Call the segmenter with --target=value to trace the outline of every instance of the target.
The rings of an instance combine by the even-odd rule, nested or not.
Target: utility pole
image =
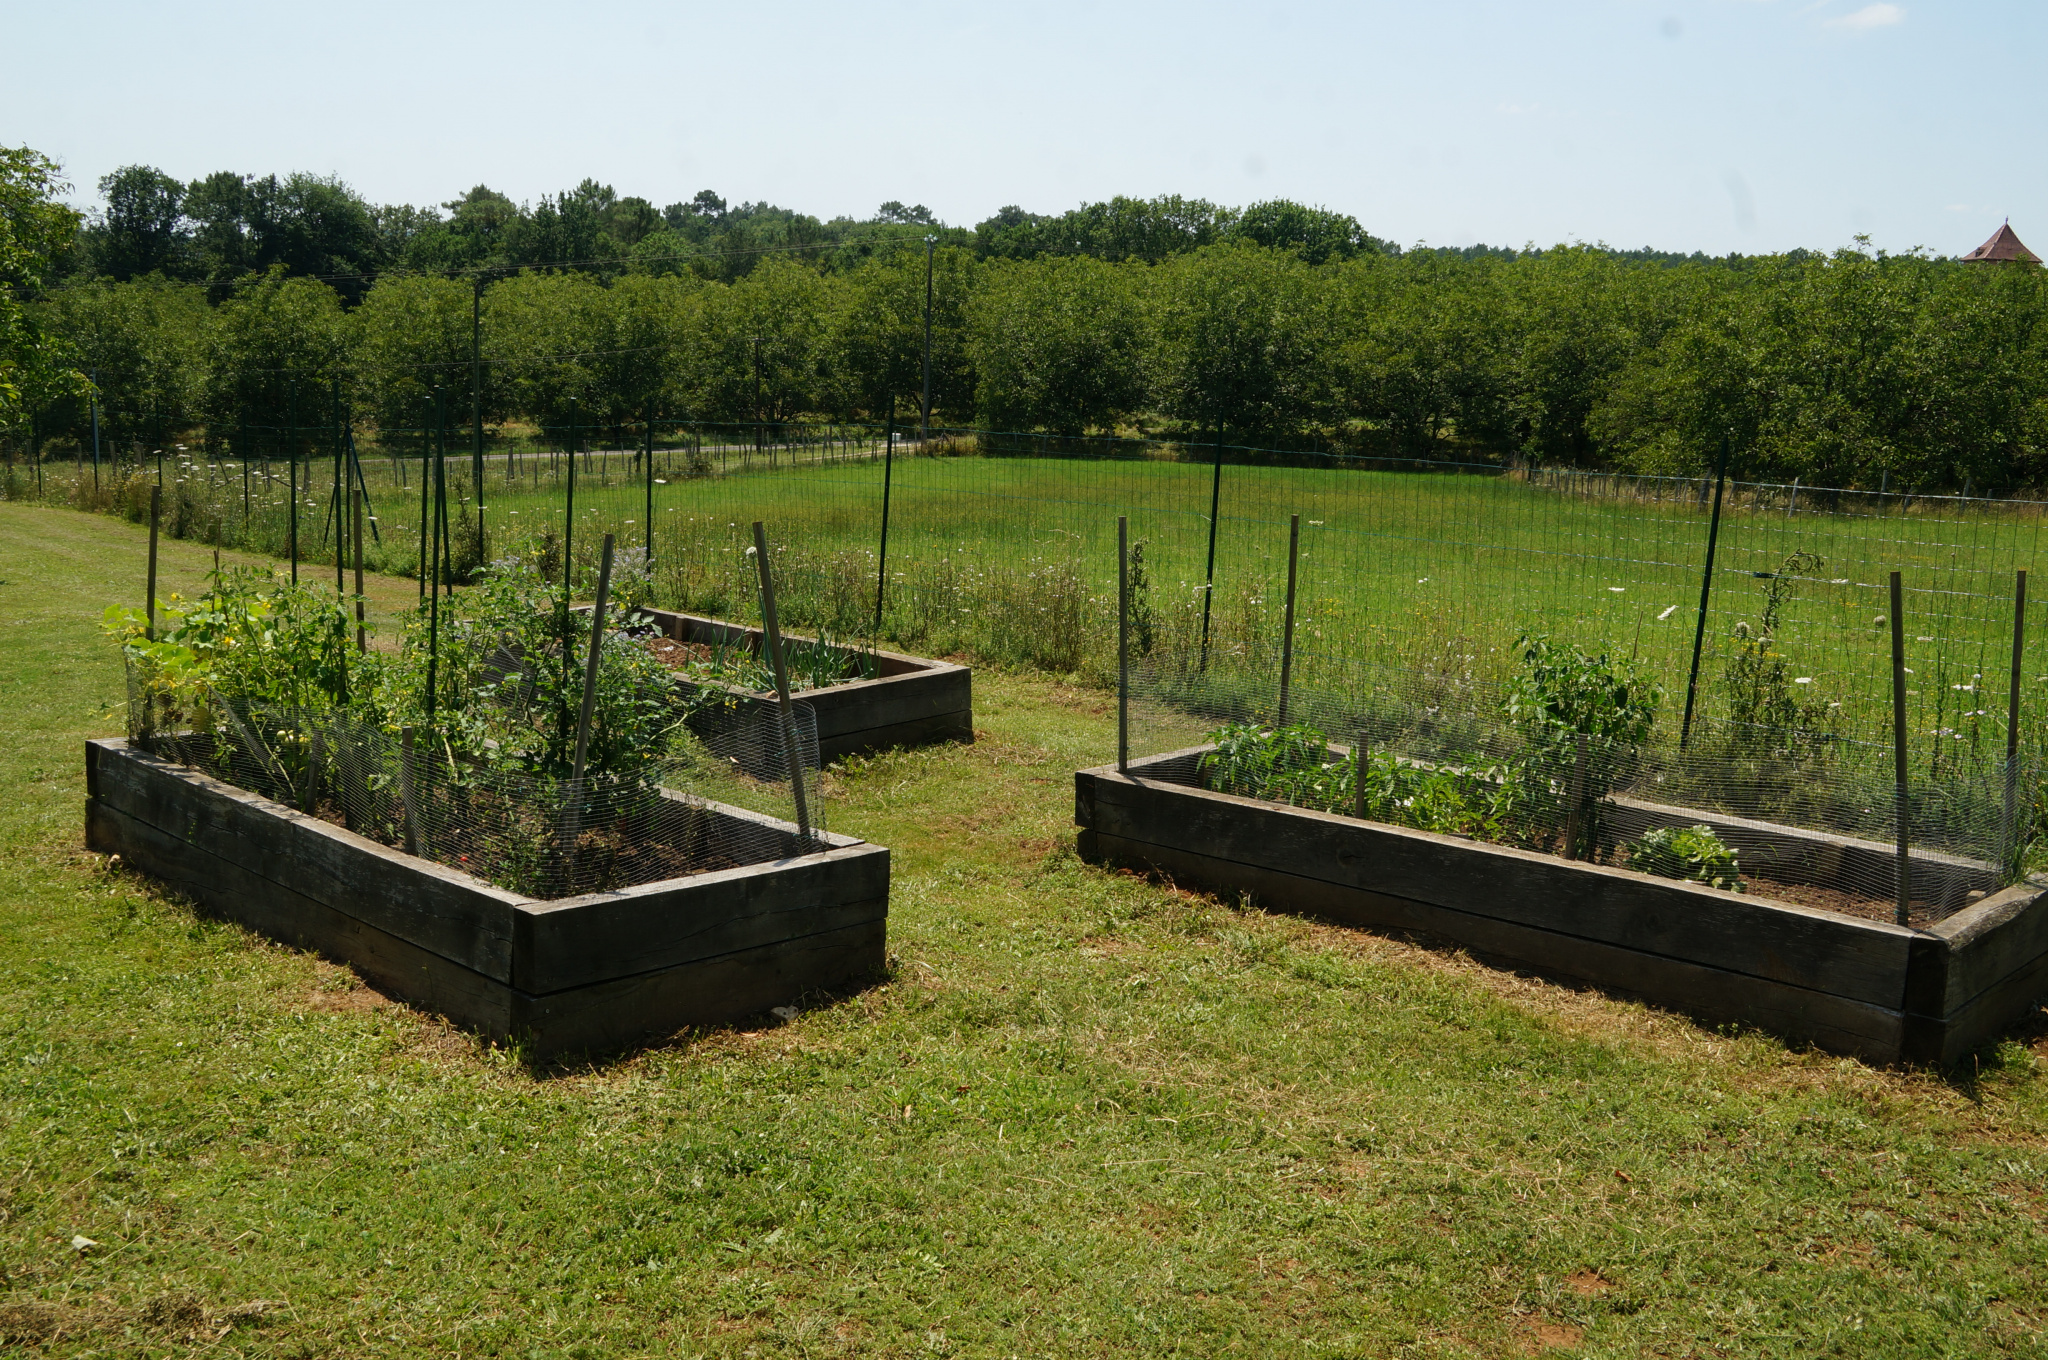
[[[933,265],[936,235],[926,235],[925,240],[927,247],[927,270],[924,318],[923,373],[920,443],[928,439],[931,404],[931,352],[933,285]]]

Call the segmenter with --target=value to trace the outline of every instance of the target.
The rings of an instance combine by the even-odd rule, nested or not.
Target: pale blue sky
[[[2047,251],[2048,7],[2035,0],[1582,0],[1578,3],[1132,4],[692,4],[618,0],[605,4],[147,4],[71,0],[63,5],[10,6],[7,75],[0,82],[0,141],[29,144],[62,159],[87,204],[96,178],[122,163],[149,162],[185,179],[220,169],[337,174],[375,201],[440,202],[480,181],[525,200],[592,176],[665,205],[709,186],[730,200],[764,199],[821,215],[867,215],[886,198],[927,204],[946,221],[968,225],[1010,202],[1045,213],[1114,194],[1181,193],[1233,204],[1281,195],[1353,213],[1370,231],[1408,245],[1580,241],[1716,252],[1840,246],[1862,231],[1885,249],[1969,250],[2009,215],[2021,236]]]

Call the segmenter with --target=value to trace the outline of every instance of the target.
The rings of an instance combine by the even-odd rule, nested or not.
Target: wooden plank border
[[[1135,762],[1128,777],[1107,766],[1076,772],[1076,818],[1084,857],[1161,871],[1194,885],[1246,893],[1272,906],[1366,927],[1425,933],[1497,958],[1633,995],[1712,1020],[1748,1023],[1781,1036],[1876,1061],[1958,1062],[2033,1008],[2048,985],[2048,880],[2006,889],[1924,931],[1743,894],[1192,787],[1202,747]],[[1745,833],[1784,842],[1812,834],[1756,822]],[[1976,875],[1979,867],[1958,861],[1954,873]],[[1651,815],[1685,812],[1644,805]]]
[[[790,836],[787,855],[775,861],[554,901],[528,899],[388,847],[113,740],[87,743],[86,842],[162,879],[216,915],[355,967],[371,983],[493,1038],[521,1040],[535,1059],[609,1050],[684,1028],[733,1020],[810,992],[864,982],[885,965],[890,852],[848,836],[824,834],[822,848],[797,853],[796,827],[741,809],[710,803],[715,816]]]
[[[948,741],[973,742],[972,669],[963,665],[876,649],[876,677],[802,692],[796,696],[815,713],[822,762],[902,746]],[[641,608],[641,612],[674,641],[759,646],[759,629],[673,611]],[[815,639],[785,633],[786,642],[809,642]],[[768,702],[773,697],[740,690]]]

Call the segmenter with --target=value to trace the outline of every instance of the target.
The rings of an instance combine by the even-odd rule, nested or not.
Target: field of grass
[[[1243,669],[1276,668],[1290,513],[1302,516],[1296,680],[1341,689],[1359,674],[1430,671],[1452,658],[1482,681],[1498,681],[1518,633],[1543,630],[1638,657],[1671,695],[1682,695],[1695,625],[1708,517],[1697,483],[1561,481],[1548,485],[1490,476],[1233,465],[1222,470],[1211,633]],[[1769,577],[1803,551],[1775,641],[1813,703],[1836,702],[1845,735],[1884,741],[1891,713],[1886,572],[1906,574],[1909,668],[1927,680],[1915,695],[1914,727],[2001,750],[2014,571],[2042,567],[2039,507],[1854,495],[1741,488],[1723,521],[1701,714],[1717,714],[1717,681],[1739,622],[1755,628]],[[934,650],[964,648],[1063,671],[1102,666],[1113,643],[1116,515],[1125,514],[1141,543],[1163,647],[1185,645],[1199,635],[1212,483],[1208,466],[1172,461],[902,456],[894,462],[885,638]],[[854,632],[872,625],[883,475],[879,461],[861,456],[742,467],[686,478],[680,452],[658,452],[652,598],[725,615],[753,612],[746,526],[765,518],[779,546],[791,622]],[[529,548],[564,535],[563,460],[530,455],[486,466],[488,555]],[[581,574],[592,576],[603,531],[634,548],[647,543],[647,496],[629,455],[596,455],[579,478],[572,548]],[[410,573],[418,562],[419,468],[375,457],[364,461],[384,540],[370,555],[383,569]],[[240,473],[200,464],[186,474],[213,516],[194,509],[195,537],[239,533]],[[331,554],[325,519],[332,463],[313,463],[300,540],[309,558]],[[284,495],[258,471],[252,538],[282,552]],[[2029,698],[2048,698],[2048,628],[2030,636]],[[467,487],[468,460],[450,458],[451,473]],[[473,526],[456,533],[472,560]]]
[[[1113,723],[1099,690],[985,670],[977,678],[978,744],[886,756],[833,773],[832,824],[893,848],[892,974],[859,995],[809,998],[799,1018],[693,1033],[604,1065],[539,1072],[361,987],[346,971],[201,918],[145,881],[80,850],[81,740],[118,729],[119,661],[95,623],[107,602],[133,599],[144,535],[109,519],[9,503],[0,510],[0,1338],[23,1353],[63,1355],[1521,1355],[2048,1356],[2048,1047],[2038,1026],[2015,1035],[1954,1077],[1875,1070],[1482,966],[1453,952],[1268,915],[1078,863],[1072,852],[1070,770],[1107,759]],[[211,561],[197,544],[169,546],[167,581],[187,589]]]

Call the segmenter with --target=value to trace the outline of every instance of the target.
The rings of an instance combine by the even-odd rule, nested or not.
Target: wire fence
[[[409,728],[396,730],[343,708],[260,706],[212,691],[170,709],[130,663],[129,740],[142,749],[375,840],[535,899],[557,899],[774,860],[813,849],[822,824],[815,715],[806,705],[794,704],[789,727],[773,705],[739,694],[692,708],[687,738],[670,742],[665,758],[621,775],[556,778],[486,765]],[[798,760],[794,778],[810,784],[808,838],[796,824],[791,750]]]
[[[163,462],[166,530],[179,536],[291,555],[303,573],[337,569],[336,492],[369,497],[372,569],[419,574],[427,465],[444,459],[451,490],[451,574],[512,554],[586,589],[607,531],[626,549],[621,589],[634,602],[738,619],[756,608],[747,526],[765,520],[787,626],[1114,680],[1118,591],[1115,519],[1127,517],[1132,545],[1132,627],[1144,677],[1134,751],[1148,754],[1199,741],[1228,719],[1278,718],[1283,662],[1294,715],[1313,716],[1331,742],[1424,762],[1507,761],[1510,702],[1534,638],[1604,657],[1655,696],[1650,730],[1621,769],[1550,770],[1550,784],[1884,845],[1899,839],[1898,698],[1904,698],[1908,833],[1914,846],[2016,871],[2034,827],[2036,749],[2048,656],[2015,601],[2019,575],[2036,565],[2044,503],[1350,456],[1213,442],[1061,437],[947,428],[918,432],[878,425],[657,422],[601,431],[567,421],[481,442],[463,429],[245,431],[248,457],[210,458],[172,449]],[[157,463],[111,466],[43,465],[39,495],[143,517]],[[1897,895],[1874,868],[1853,890],[1878,901]],[[1904,695],[1895,695],[1891,641],[1898,623]],[[1605,855],[1634,840],[1616,812]],[[1901,609],[1890,607],[1890,573],[1901,575]]]

